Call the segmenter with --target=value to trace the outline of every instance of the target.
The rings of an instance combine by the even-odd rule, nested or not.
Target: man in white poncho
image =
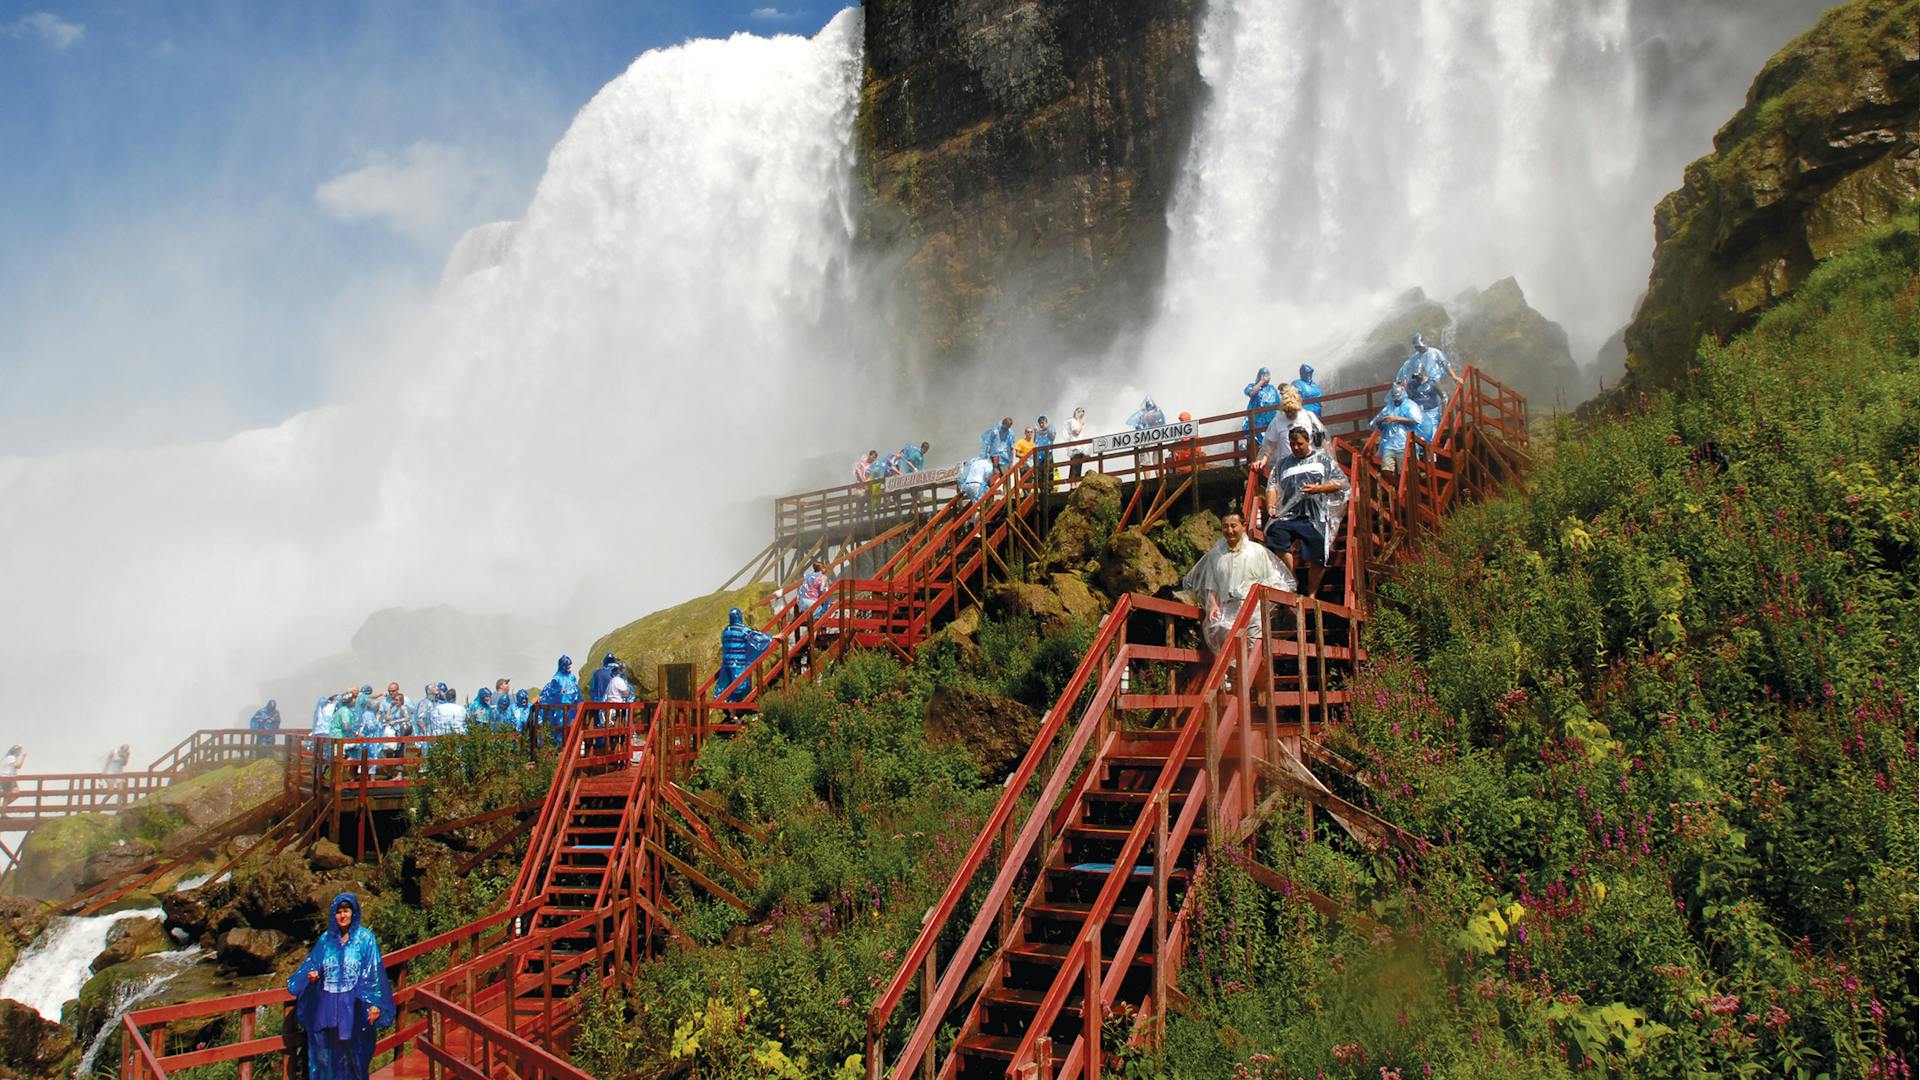
[[[1248,539],[1241,513],[1232,510],[1222,518],[1224,536],[1182,578],[1182,587],[1203,610],[1203,636],[1209,650],[1217,654],[1224,648],[1230,631],[1245,601],[1256,586],[1263,585],[1289,590],[1294,589],[1294,578],[1266,548]]]

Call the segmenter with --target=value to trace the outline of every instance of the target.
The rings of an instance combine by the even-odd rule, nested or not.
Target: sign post
[[[1156,448],[1194,438],[1197,434],[1198,421],[1184,421],[1152,428],[1125,431],[1096,437],[1091,445],[1096,456],[1118,450]]]

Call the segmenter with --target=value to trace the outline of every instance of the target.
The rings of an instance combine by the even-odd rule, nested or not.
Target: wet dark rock
[[[218,958],[221,964],[242,975],[260,975],[273,970],[275,958],[289,942],[288,935],[277,930],[259,930],[247,928],[235,928],[225,932],[219,939]]]
[[[354,860],[331,840],[322,838],[314,843],[308,851],[308,864],[316,873],[326,873],[353,865]]]
[[[1097,355],[1148,311],[1164,270],[1168,205],[1186,153],[1202,85],[1197,67],[1199,0],[901,0],[866,6],[864,82],[857,128],[860,171],[869,195],[862,230],[866,243],[894,255],[891,293],[884,305],[893,340],[925,342],[927,368],[962,373],[968,360],[996,343],[1018,338],[1034,357]]]
[[[150,954],[168,949],[171,943],[160,918],[142,917],[118,921],[109,931],[105,948],[90,964],[90,970],[97,973],[111,966],[128,962]]]
[[[59,1023],[45,1019],[29,1006],[10,999],[0,999],[0,1066],[14,1075],[33,1077],[48,1077],[68,1074],[80,1050],[72,1034]]]
[[[927,702],[924,715],[925,729],[930,742],[936,745],[957,745],[965,747],[979,763],[983,777],[997,778],[1012,772],[1039,731],[1040,717],[1030,708],[1016,700],[982,692],[948,686],[936,689]]]

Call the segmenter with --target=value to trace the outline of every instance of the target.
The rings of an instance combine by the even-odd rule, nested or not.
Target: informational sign
[[[960,464],[945,467],[921,470],[913,473],[891,475],[884,479],[884,492],[891,493],[955,481],[961,470]]]
[[[1118,450],[1149,448],[1190,439],[1197,435],[1198,423],[1194,421],[1187,421],[1146,429],[1125,431],[1096,437],[1091,446],[1095,454],[1103,454]]]

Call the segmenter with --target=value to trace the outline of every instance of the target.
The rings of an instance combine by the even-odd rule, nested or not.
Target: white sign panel
[[[1118,450],[1143,448],[1184,441],[1197,435],[1198,424],[1192,420],[1146,429],[1125,431],[1096,437],[1091,446],[1095,454],[1102,454]]]
[[[883,491],[891,493],[950,482],[957,478],[961,470],[960,464],[932,469],[924,469],[912,473],[891,475],[885,478]]]

